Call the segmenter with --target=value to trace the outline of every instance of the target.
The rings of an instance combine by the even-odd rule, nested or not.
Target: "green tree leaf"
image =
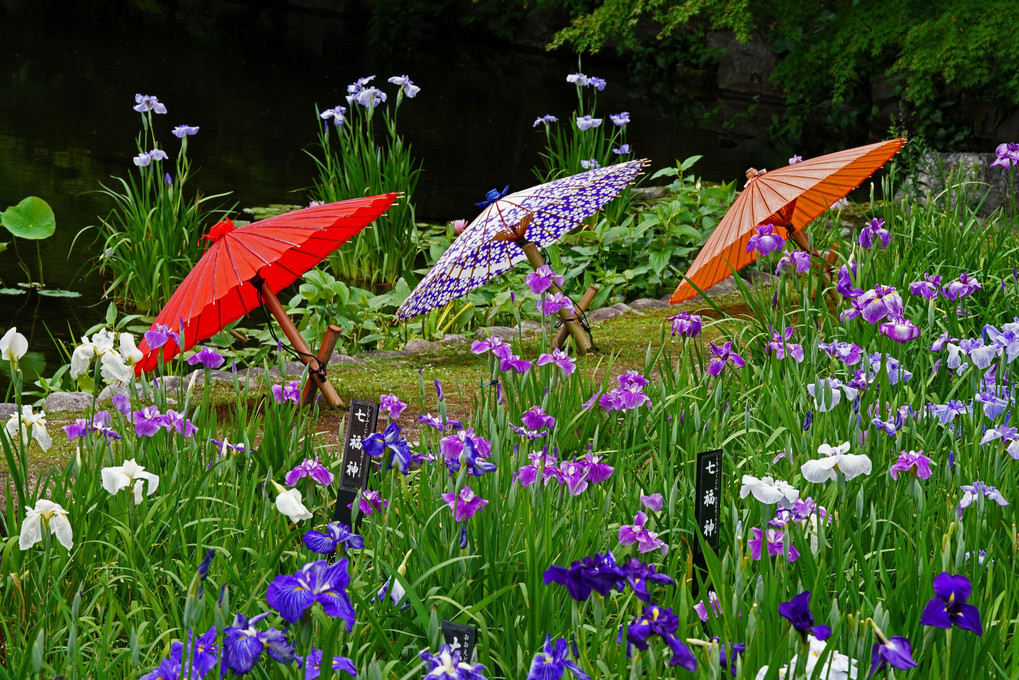
[[[17,237],[34,240],[40,240],[52,236],[56,227],[54,213],[50,206],[41,198],[31,196],[24,199],[18,204],[9,208],[0,215],[0,222],[13,235]]]

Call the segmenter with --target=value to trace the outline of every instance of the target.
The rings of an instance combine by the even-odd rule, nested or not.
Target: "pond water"
[[[531,127],[535,117],[549,113],[565,118],[575,106],[575,90],[564,77],[577,69],[577,59],[499,45],[463,34],[436,34],[416,52],[379,54],[366,45],[364,19],[312,12],[251,9],[233,2],[198,3],[172,16],[160,14],[160,3],[131,3],[132,8],[33,0],[0,0],[0,147],[0,210],[32,194],[48,200],[57,215],[57,235],[41,244],[44,283],[83,294],[75,300],[0,295],[0,328],[16,325],[46,357],[48,375],[62,362],[51,338],[69,339],[103,318],[102,282],[89,271],[97,250],[87,235],[75,237],[111,207],[98,192],[100,185],[131,172],[140,117],[132,109],[135,93],[154,94],[168,107],[160,137],[169,148],[171,127],[184,123],[202,128],[189,144],[189,155],[198,171],[192,184],[206,194],[231,192],[227,203],[242,206],[308,202],[304,189],[312,183],[317,122],[315,111],[343,103],[346,85],[362,75],[410,75],[422,92],[400,109],[400,127],[425,166],[415,198],[419,219],[438,222],[473,217],[486,190],[509,184],[512,191],[531,185],[545,135]],[[598,102],[600,113],[630,110],[629,142],[637,154],[652,159],[652,171],[698,153],[705,156],[693,170],[710,180],[736,180],[748,165],[772,167],[779,162],[762,136],[734,146],[690,120],[671,116],[631,87],[625,68],[617,64],[587,59],[582,69],[609,81]],[[0,283],[9,287],[26,280],[11,252],[0,255]],[[21,243],[21,258],[35,262],[35,250]]]

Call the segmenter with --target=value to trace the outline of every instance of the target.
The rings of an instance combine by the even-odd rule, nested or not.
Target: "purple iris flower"
[[[618,541],[620,545],[627,546],[637,543],[639,552],[643,553],[660,550],[662,555],[666,554],[669,548],[667,544],[659,538],[657,533],[645,528],[647,520],[647,515],[641,511],[635,515],[633,525],[621,525],[618,532]]]
[[[304,534],[303,541],[306,547],[311,551],[318,554],[329,555],[335,554],[338,549],[348,547],[352,549],[361,549],[364,544],[364,539],[351,531],[350,527],[339,522],[332,522],[327,525],[325,532],[310,530]]]
[[[772,340],[767,344],[766,352],[770,355],[774,354],[776,359],[781,360],[787,355],[793,358],[798,363],[802,363],[804,359],[803,345],[788,343],[794,333],[794,327],[787,327],[784,331],[780,332],[772,328]]]
[[[266,595],[266,602],[279,612],[282,618],[291,623],[298,621],[305,612],[317,602],[321,604],[324,612],[331,617],[342,619],[346,624],[348,633],[352,630],[355,622],[354,608],[346,592],[349,583],[348,560],[341,558],[331,565],[324,560],[308,563],[293,575],[280,575],[269,585]]]
[[[886,370],[889,377],[889,383],[893,386],[900,382],[908,382],[914,375],[902,366],[901,362],[889,355],[885,354],[884,359]],[[876,373],[880,368],[882,360],[882,354],[878,353],[872,353],[868,355],[871,370]],[[873,381],[874,376],[867,376],[867,387]]]
[[[695,337],[700,334],[702,327],[702,320],[700,316],[690,314],[686,311],[682,311],[677,314],[667,319],[672,322],[672,330],[671,334],[674,338],[677,334],[687,337]]]
[[[940,275],[936,275],[924,274],[924,280],[910,283],[909,290],[912,295],[923,297],[927,299],[936,299],[942,278]]]
[[[356,93],[353,99],[355,101],[363,107],[374,109],[380,104],[386,102],[388,97],[386,93],[375,87],[366,87]]]
[[[514,354],[500,361],[500,371],[504,373],[512,370],[518,374],[526,373],[531,367],[533,362],[521,359],[518,355]]]
[[[557,461],[554,456],[547,454],[547,447],[545,449],[528,454],[530,464],[520,467],[515,474],[515,477],[522,487],[526,488],[537,481],[538,475],[547,469],[554,468]],[[546,482],[550,478],[546,477]]]
[[[187,438],[194,436],[197,431],[197,427],[182,413],[169,409],[163,416],[164,421],[163,425],[168,432],[173,431]]]
[[[998,346],[1007,357],[1009,364],[1019,356],[1019,327],[1014,323],[1003,325],[1001,331],[992,325],[984,325],[984,333],[992,343]]]
[[[508,193],[508,186],[507,184],[501,192],[494,188],[488,191],[484,200],[474,204],[477,206],[484,209],[504,196]]]
[[[477,450],[477,454],[484,458],[491,457],[490,441],[476,435],[472,427],[461,430],[455,434],[446,436],[440,439],[440,453],[447,463],[460,459],[468,443]]]
[[[592,76],[588,78],[588,85],[593,87],[599,91],[603,91],[606,85],[607,85],[607,81],[599,77]]]
[[[862,348],[854,343],[842,342],[833,342],[829,344],[819,343],[817,347],[833,358],[837,358],[843,361],[848,367],[859,363],[863,355]]]
[[[380,396],[380,412],[384,414],[392,420],[396,420],[407,406],[407,404],[401,401],[396,395],[392,394]]]
[[[155,148],[148,152],[143,152],[136,156],[132,159],[135,165],[139,167],[147,167],[153,161],[158,161],[167,159],[168,157],[166,153],[158,148]]]
[[[972,591],[971,583],[966,577],[943,572],[934,578],[932,585],[935,595],[926,606],[921,616],[920,624],[946,629],[954,625],[981,635],[983,631],[979,611],[974,605],[965,604]]]
[[[143,113],[151,111],[157,114],[167,114],[166,106],[159,102],[157,97],[148,95],[136,94],[135,99],[136,104],[133,108],[136,112]]]
[[[537,430],[545,428],[551,428],[555,426],[556,418],[545,413],[543,408],[539,405],[523,413],[521,417],[523,425],[533,430]]]
[[[858,238],[859,244],[866,249],[872,249],[876,243],[875,239],[879,240],[883,248],[889,246],[891,234],[885,227],[883,218],[873,218],[861,231]]]
[[[993,420],[999,417],[1006,410],[1010,403],[1009,399],[994,394],[993,392],[979,392],[974,395],[974,401],[982,404],[984,415]]]
[[[745,367],[745,360],[732,350],[732,342],[728,341],[721,347],[716,346],[712,341],[709,350],[714,355],[709,364],[708,370],[709,374],[716,377],[720,374],[727,363],[730,363],[739,368]]]
[[[944,404],[930,404],[930,413],[938,419],[943,425],[951,422],[958,416],[972,413],[972,406],[958,400],[951,400]]]
[[[831,634],[830,627],[823,625],[814,626],[814,620],[809,608],[809,602],[811,595],[811,591],[804,591],[787,602],[780,603],[778,607],[779,614],[791,622],[793,626],[805,640],[808,633],[812,634],[818,641],[825,641]]]
[[[472,518],[478,511],[486,506],[489,501],[476,495],[470,487],[465,485],[458,494],[448,493],[441,494],[442,499],[452,511],[456,522],[463,522]]]
[[[728,669],[735,678],[737,672],[737,659],[745,650],[745,644],[741,643],[721,643],[719,638],[714,637],[710,639],[719,642],[720,666],[723,670]]]
[[[756,232],[749,238],[746,248],[746,252],[758,251],[758,257],[766,257],[773,252],[781,250],[785,245],[785,239],[774,232],[774,226],[771,224],[764,224],[756,227]]]
[[[200,362],[205,369],[216,369],[223,365],[224,361],[224,357],[213,349],[203,346],[202,350],[187,359],[187,364],[194,366]]]
[[[611,552],[603,554],[599,553],[572,563],[569,569],[553,565],[544,572],[543,577],[546,584],[555,583],[565,586],[571,598],[578,601],[586,601],[593,591],[605,597],[613,588],[622,592],[625,582],[625,575],[622,569],[616,562]]]
[[[381,513],[382,509],[388,506],[388,501],[382,498],[378,492],[371,490],[363,490],[359,499],[359,510],[362,514],[369,515],[376,513]],[[352,504],[348,504],[347,507],[352,509]]]
[[[281,404],[285,401],[289,401],[299,406],[301,394],[301,384],[299,380],[289,382],[286,386],[275,384],[271,386],[271,392],[277,404]]]
[[[550,635],[547,635],[543,650],[534,656],[526,680],[559,680],[568,669],[577,680],[590,680],[589,676],[582,671],[568,656],[569,649],[566,639],[560,638],[553,645]]]
[[[631,148],[630,144],[626,143],[618,147],[612,149],[612,153],[618,155],[627,155],[631,153]]]
[[[900,343],[904,343],[917,338],[920,334],[920,329],[909,320],[903,317],[897,317],[889,316],[889,320],[879,326],[880,333]]]
[[[588,170],[593,170],[597,169],[601,167],[600,163],[595,159],[590,159],[586,160],[581,160],[580,165],[583,169]]]
[[[484,340],[475,341],[472,345],[471,350],[472,354],[482,354],[486,352],[491,351],[493,355],[501,359],[508,359],[513,355],[511,345],[498,336],[492,336]]]
[[[990,442],[999,439],[1006,444],[1006,450],[1013,459],[1019,460],[1019,430],[1004,424],[996,428],[988,428],[984,433],[979,443],[981,445],[985,445]]]
[[[537,118],[532,126],[532,127],[536,127],[541,124],[545,124],[546,127],[552,123],[558,122],[558,118],[548,113],[547,115]]]
[[[536,362],[539,367],[551,363],[555,363],[563,372],[565,376],[569,376],[576,370],[575,360],[562,350],[558,348],[554,348],[552,354],[544,353],[540,355]]]
[[[215,645],[217,632],[217,628],[213,626],[199,638],[195,640],[193,632],[189,630],[189,638],[187,646],[181,641],[175,641],[171,643],[171,649],[169,657],[163,658],[157,668],[151,672],[142,676],[139,680],[199,680],[211,671],[218,664],[218,653]]]
[[[785,549],[784,532],[779,530],[769,528],[766,533],[761,528],[756,527],[752,528],[753,537],[747,540],[747,544],[753,559],[758,562],[763,554],[765,541],[767,544],[767,550],[769,557],[785,556]],[[788,548],[788,560],[791,564],[799,558],[799,552],[789,543]]]
[[[850,274],[850,270],[845,264],[839,269],[837,281],[836,291],[844,297],[848,299],[854,299],[860,297],[864,292],[860,289],[855,287],[852,277],[856,277],[856,267],[855,262],[852,265],[852,274]]]
[[[434,383],[438,401],[444,401],[444,395],[440,380],[435,378]]]
[[[658,573],[656,566],[647,564],[635,557],[622,565],[623,574],[627,584],[631,587],[637,598],[646,603],[651,602],[648,584],[669,585],[674,584],[674,580],[667,575]]]
[[[576,126],[580,131],[584,131],[598,127],[603,123],[603,119],[599,118],[594,118],[590,115],[585,115],[576,119]]]
[[[788,163],[789,165],[793,165],[797,163],[802,162],[803,160],[802,156],[798,155],[794,155],[788,159]]]
[[[313,646],[308,656],[303,659],[298,660],[299,666],[305,669],[304,680],[316,680],[320,677],[323,654],[323,651],[318,649]],[[352,660],[346,657],[340,656],[335,656],[332,660],[332,670],[341,670],[354,677],[357,675],[356,668]]]
[[[536,295],[540,295],[550,288],[554,284],[560,288],[564,285],[564,279],[561,275],[557,274],[547,265],[543,266],[525,276],[525,281],[532,292]]]
[[[389,83],[397,85],[402,93],[408,98],[413,98],[419,93],[421,88],[415,85],[411,79],[406,74],[401,76],[393,76],[388,79]]]
[[[720,617],[722,613],[722,607],[715,591],[709,591],[708,596],[708,602],[715,617]],[[708,605],[706,605],[704,600],[701,600],[693,606],[693,608],[702,622],[708,622],[709,618],[708,609]]]
[[[110,415],[108,411],[104,410],[95,413],[91,422],[84,418],[78,419],[73,423],[68,425],[63,428],[69,440],[80,437],[84,437],[88,432],[95,432],[107,438],[107,440],[118,440],[122,438],[117,432],[110,427]]]
[[[958,279],[950,282],[943,286],[941,291],[943,296],[950,301],[960,300],[973,294],[977,290],[983,287],[978,281],[968,276],[967,272],[963,272]]]
[[[654,493],[647,496],[641,494],[640,499],[641,504],[654,512],[659,512],[663,509],[664,500],[662,494],[658,493]]]
[[[256,629],[254,625],[270,614],[269,611],[249,619],[240,614],[236,615],[232,626],[226,628],[223,649],[223,665],[226,670],[230,670],[239,675],[244,675],[252,670],[265,651],[273,660],[283,664],[290,664],[297,660],[293,646],[288,640],[284,632],[274,628],[263,632]]]
[[[995,487],[987,485],[980,481],[976,481],[969,485],[964,485],[960,487],[964,494],[958,505],[958,514],[961,518],[961,512],[982,496],[997,503],[1000,506],[1006,506],[1010,504]]]
[[[486,459],[491,454],[486,440],[480,438],[468,437],[463,441],[463,445],[457,456],[444,455],[444,460],[451,476],[455,476],[462,466],[466,466],[469,475],[480,477],[486,473],[495,471],[497,467]],[[475,442],[485,442],[484,446],[478,446]]]
[[[326,121],[332,119],[335,127],[342,127],[344,124],[345,116],[347,112],[347,108],[340,105],[333,108],[320,112],[320,118]]]
[[[121,394],[114,394],[112,400],[114,408],[126,417],[130,415],[132,411],[131,406],[130,399],[127,395]]]
[[[195,135],[199,130],[199,126],[189,126],[185,124],[173,128],[172,134],[179,139],[182,139],[187,136]]]
[[[144,333],[144,338],[148,345],[150,350],[158,349],[164,345],[171,339],[180,347],[180,337],[179,333],[171,331],[167,324],[159,324],[154,328],[149,330]]]
[[[628,653],[631,644],[641,650],[647,650],[650,646],[647,638],[653,635],[658,635],[665,642],[672,652],[668,666],[680,666],[691,672],[695,672],[697,667],[696,658],[692,652],[676,634],[679,624],[679,619],[670,608],[663,608],[653,603],[645,606],[643,613],[632,621],[626,626],[626,634]]]
[[[923,450],[917,451],[901,451],[898,458],[889,468],[889,473],[893,480],[897,480],[898,473],[913,471],[916,478],[922,479],[926,479],[930,477],[932,473],[930,467],[932,460],[923,454]]]
[[[382,434],[374,433],[365,438],[362,443],[365,452],[372,457],[382,456],[387,450],[391,452],[389,464],[398,468],[402,474],[407,475],[412,461],[410,446],[405,438],[400,434],[401,429],[395,422],[391,422]]]
[[[432,654],[426,649],[419,652],[419,657],[430,665],[424,677],[427,680],[486,680],[482,673],[484,666],[480,664],[471,664],[462,659],[459,651],[454,651],[448,644],[444,644],[437,654]]]
[[[590,85],[590,78],[584,74],[579,72],[577,73],[571,74],[566,77],[566,81],[576,85],[579,87],[586,87]]]
[[[1012,166],[1019,164],[1019,144],[1015,143],[1002,143],[997,146],[995,151],[996,157],[994,161],[990,164],[990,167],[1000,166],[1010,170]]]
[[[873,324],[885,317],[902,317],[904,309],[903,301],[894,287],[888,286],[883,286],[879,284],[875,288],[864,293],[858,300],[862,317],[869,323]]]
[[[572,312],[574,308],[572,301],[561,292],[557,292],[539,299],[536,302],[538,311],[547,317],[553,314],[557,314],[562,309]]]
[[[810,268],[811,258],[810,253],[800,250],[796,250],[784,255],[777,264],[775,274],[778,275],[792,266],[796,271],[802,273],[807,273]]]
[[[910,644],[908,638],[900,636],[893,636],[882,642],[875,643],[872,649],[872,667],[867,676],[868,680],[874,673],[878,672],[888,665],[901,670],[907,670],[918,665],[912,658]]]
[[[296,466],[288,472],[285,478],[285,483],[289,486],[295,486],[303,477],[309,477],[316,482],[324,486],[330,486],[334,479],[334,475],[326,467],[319,463],[317,455],[314,459],[304,459],[302,463]]]
[[[624,111],[617,114],[610,114],[610,118],[613,124],[618,127],[622,127],[626,125],[630,122],[630,115],[628,111]]]
[[[151,405],[133,413],[133,422],[135,426],[136,434],[140,437],[152,437],[164,427],[164,417],[159,412],[158,408],[154,405]]]

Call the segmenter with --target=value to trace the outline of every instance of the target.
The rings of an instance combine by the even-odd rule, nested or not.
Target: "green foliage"
[[[389,105],[377,104],[382,110],[380,121],[376,116],[376,106],[349,102],[349,111],[331,123],[317,116],[320,126],[318,135],[322,156],[313,155],[319,172],[311,192],[313,199],[324,203],[391,192],[401,192],[402,196],[385,215],[327,259],[332,272],[341,279],[367,286],[379,283],[393,284],[413,267],[417,252],[413,197],[421,171],[421,163],[413,158],[410,146],[397,131],[397,114],[405,96],[402,86],[397,92],[395,105],[390,112]],[[376,129],[381,122],[382,131]]]
[[[89,230],[96,229],[103,251],[96,266],[102,275],[112,277],[106,289],[106,295],[124,306],[145,315],[154,316],[201,256],[199,240],[218,214],[227,212],[211,207],[212,203],[228,194],[204,196],[199,192],[190,193],[188,185],[191,167],[187,154],[188,136],[183,136],[176,161],[153,159],[125,177],[116,177],[114,187],[105,186],[98,192],[112,200],[113,208],[97,227],[88,227],[78,234],[79,239]],[[141,112],[142,130],[137,139],[137,149],[140,155],[160,148],[153,125],[152,111]]]
[[[43,199],[32,196],[24,199],[15,206],[10,207],[0,214],[0,223],[15,237],[33,240],[46,239],[55,233],[56,225],[55,216],[51,207]]]

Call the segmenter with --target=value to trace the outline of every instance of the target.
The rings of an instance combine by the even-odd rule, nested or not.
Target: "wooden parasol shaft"
[[[587,311],[599,289],[600,288],[592,283],[576,305],[577,315]],[[557,348],[561,348],[569,333],[567,328],[564,326],[558,329],[553,342],[553,347]]]
[[[560,309],[558,313],[568,331],[573,337],[579,354],[584,355],[593,348],[590,338],[573,313],[565,309]],[[532,267],[536,270],[546,264],[535,244],[530,241],[520,246]],[[553,293],[562,293],[561,289],[553,281],[549,290]]]
[[[324,376],[318,374],[321,366],[295,325],[285,311],[276,294],[272,291],[267,282],[263,282],[260,290],[264,302],[297,352],[301,361],[309,366],[311,378],[329,402],[336,407],[342,406],[342,401],[333,387]]]
[[[341,333],[342,329],[334,325],[329,325],[324,336],[321,346],[316,354],[316,358],[320,364],[328,365],[329,358],[333,352],[336,344]],[[300,403],[303,405],[311,405],[317,386],[317,384],[310,378],[306,382],[302,390]]]

